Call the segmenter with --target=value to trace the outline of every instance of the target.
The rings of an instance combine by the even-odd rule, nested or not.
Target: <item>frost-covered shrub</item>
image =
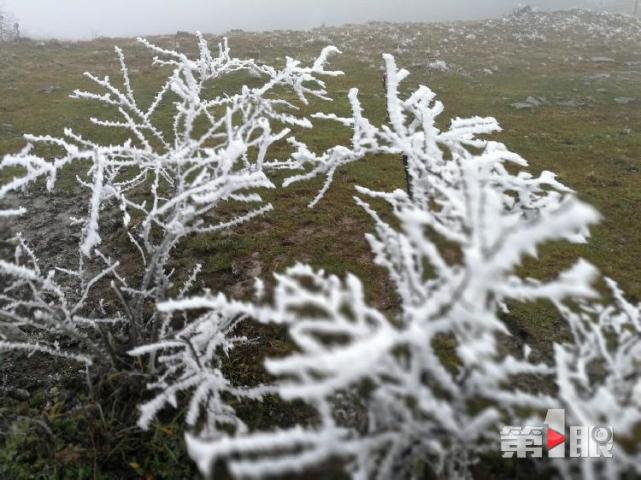
[[[315,202],[329,189],[336,168],[380,152],[404,157],[409,174],[409,191],[377,192],[359,186],[356,200],[374,219],[375,233],[367,237],[377,264],[386,269],[400,299],[400,314],[391,318],[365,302],[362,282],[351,274],[344,280],[300,264],[275,277],[273,301],[231,302],[222,295],[180,299],[159,305],[162,312],[183,315],[203,311],[193,332],[185,329],[180,340],[193,337],[192,348],[167,344],[147,348],[169,350],[170,363],[159,396],[142,411],[145,421],[180,390],[194,390],[189,411],[222,411],[225,404],[201,395],[210,388],[205,379],[220,373],[212,363],[213,346],[227,348],[216,339],[227,334],[231,319],[249,318],[288,326],[296,353],[266,362],[266,370],[277,379],[270,389],[286,400],[301,400],[315,409],[318,416],[309,423],[284,430],[247,432],[245,425],[232,431],[220,428],[218,421],[188,436],[189,451],[203,472],[210,473],[215,462],[225,458],[234,474],[240,477],[264,477],[296,472],[340,458],[354,478],[395,478],[416,475],[421,465],[446,478],[466,477],[481,454],[498,451],[498,431],[503,424],[527,424],[546,408],[567,408],[573,422],[602,425],[611,422],[622,435],[631,434],[641,415],[637,399],[638,309],[627,304],[617,289],[615,306],[602,306],[593,285],[599,272],[582,259],[552,280],[526,278],[518,268],[526,257],[535,257],[541,243],[558,240],[583,242],[599,215],[547,172],[534,176],[525,171],[526,161],[499,143],[480,138],[500,129],[494,118],[454,119],[447,130],[439,130],[436,120],[444,107],[427,87],[422,87],[403,100],[397,90],[409,73],[397,68],[392,56],[386,56],[389,124],[378,128],[365,118],[355,89],[350,92],[353,118],[321,115],[353,129],[352,144],[316,154],[297,141],[296,161],[309,172],[289,179],[289,183],[324,174],[328,180]],[[573,332],[574,342],[556,346],[554,363],[543,364],[530,361],[531,348],[526,344],[521,352],[507,349],[509,332],[501,317],[511,303],[544,300],[557,305]],[[335,407],[338,398],[356,389],[363,394],[367,425],[345,425]],[[374,210],[363,197],[385,201],[391,208],[395,222],[385,221],[387,213]],[[587,376],[588,363],[607,363],[600,380]],[[550,382],[556,376],[560,394],[554,396],[532,387]],[[636,464],[637,454],[629,454],[621,464],[607,464],[618,472]],[[253,396],[269,391],[266,387],[246,392]],[[622,408],[602,415],[614,402]],[[581,466],[587,475],[595,466]],[[569,305],[582,306],[578,314]],[[523,378],[539,378],[523,384]],[[614,347],[605,340],[612,335]]]
[[[578,306],[558,305],[559,310],[570,325],[573,341],[555,346],[555,362],[559,401],[564,405],[569,425],[586,425],[611,426],[614,433],[613,458],[567,462],[557,461],[556,466],[568,477],[592,479],[601,478],[621,478],[627,473],[641,474],[641,451],[638,447],[638,433],[641,426],[641,305],[634,305],[625,299],[623,293],[613,280],[605,279],[610,292],[611,301],[605,305],[602,301],[581,302]]]
[[[56,339],[59,334],[93,344],[97,335],[101,354],[92,353],[95,359],[111,358],[112,363],[128,362],[127,349],[157,340],[168,332],[170,325],[155,309],[156,302],[163,301],[177,281],[188,277],[187,286],[194,283],[188,272],[175,272],[168,262],[181,241],[191,235],[210,234],[233,228],[269,211],[273,207],[262,199],[259,190],[275,188],[267,173],[291,163],[266,159],[271,145],[288,137],[292,128],[311,128],[309,119],[296,115],[296,106],[282,99],[282,88],[290,91],[304,104],[309,96],[327,100],[323,77],[342,74],[324,69],[328,56],[338,50],[328,46],[309,68],[290,58],[281,69],[233,57],[225,40],[214,56],[203,36],[198,36],[199,54],[194,60],[177,51],[166,50],[140,39],[156,56],[154,63],[172,70],[150,104],[143,106],[135,96],[122,50],[116,49],[122,71],[122,86],[116,84],[108,77],[86,76],[101,88],[99,93],[76,91],[73,98],[93,101],[110,109],[117,117],[103,119],[91,118],[91,122],[99,127],[122,131],[127,141],[113,145],[90,140],[67,128],[63,138],[26,135],[29,146],[18,154],[6,156],[0,163],[0,170],[19,172],[0,188],[0,200],[43,179],[48,189],[53,189],[62,170],[73,168],[80,186],[86,190],[89,200],[87,216],[72,221],[81,230],[77,265],[57,265],[49,272],[41,272],[35,257],[21,239],[14,259],[0,262],[0,318],[0,339],[5,339],[0,348],[48,351],[70,356]],[[137,273],[124,274],[119,261],[125,253],[121,245],[104,243],[104,211],[120,210],[122,234],[130,243],[130,249],[138,256]],[[212,87],[224,77],[240,72],[252,75],[255,87],[243,86],[240,91],[211,95]],[[0,208],[1,216],[29,215],[24,208]],[[40,156],[42,149],[55,152],[53,159]],[[108,295],[110,302],[99,300]]]
[[[188,448],[202,471],[208,474],[217,460],[227,460],[232,473],[241,477],[279,476],[339,459],[354,478],[395,478],[420,475],[425,468],[447,478],[466,477],[482,454],[497,451],[499,426],[528,424],[547,408],[566,408],[570,424],[613,424],[617,435],[617,462],[554,463],[564,476],[611,477],[638,467],[641,459],[633,440],[641,419],[639,399],[639,307],[630,304],[611,280],[612,301],[606,301],[592,288],[599,273],[583,259],[551,280],[527,278],[520,267],[525,257],[536,257],[539,246],[550,241],[584,242],[598,214],[546,171],[535,177],[526,171],[527,162],[504,145],[483,137],[501,130],[493,118],[454,119],[446,130],[437,121],[444,107],[424,85],[403,99],[398,88],[408,74],[385,55],[388,123],[378,127],[365,117],[356,89],[350,91],[351,118],[319,113],[315,118],[339,122],[353,131],[351,144],[316,153],[294,137],[288,137],[296,152],[288,162],[267,160],[269,146],[289,136],[289,128],[273,134],[272,122],[305,129],[310,121],[282,112],[289,104],[268,95],[276,86],[290,86],[303,102],[306,95],[326,97],[320,75],[337,75],[323,68],[330,48],[308,69],[289,59],[283,71],[231,58],[225,44],[214,59],[202,39],[199,60],[149,45],[174,71],[148,110],[137,106],[122,55],[124,87],[118,90],[109,80],[93,78],[107,93],[76,92],[78,98],[97,100],[119,110],[122,120],[92,120],[99,126],[126,129],[132,139],[122,145],[100,146],[68,130],[66,138],[28,137],[32,143],[58,147],[64,154],[46,161],[31,148],[2,160],[2,168],[22,167],[24,173],[0,188],[0,199],[44,177],[52,189],[60,169],[72,163],[85,168],[78,181],[91,192],[87,218],[75,220],[81,227],[78,268],[43,272],[31,249],[18,237],[14,260],[1,261],[0,348],[46,352],[87,363],[110,355],[114,364],[127,361],[120,353],[148,359],[155,397],[141,407],[140,426],[146,429],[162,409],[187,399]],[[172,251],[187,235],[211,233],[243,223],[271,209],[256,190],[275,187],[266,172],[282,168],[303,170],[285,181],[285,185],[320,176],[327,178],[313,205],[328,192],[338,168],[376,154],[390,154],[403,160],[408,176],[408,191],[378,192],[359,186],[356,201],[371,217],[376,230],[367,237],[376,263],[387,271],[399,300],[399,314],[386,314],[366,302],[362,281],[350,274],[344,280],[300,263],[275,277],[274,295],[263,295],[264,285],[258,281],[256,302],[233,301],[218,293],[189,297],[200,267],[178,275],[168,269]],[[236,326],[248,319],[286,326],[296,350],[287,356],[265,362],[274,384],[259,386],[240,386],[225,376],[224,357],[242,341]],[[534,363],[529,345],[517,350],[501,317],[514,303],[540,300],[553,303],[568,323],[573,340],[554,346],[554,358],[549,363]],[[317,414],[307,423],[284,430],[256,431],[243,423],[232,407],[232,398],[260,400],[268,393],[309,405]],[[106,253],[101,220],[108,207],[119,207],[126,233],[144,268],[140,277],[124,278],[116,255]],[[247,71],[265,79],[263,87],[243,88],[239,94],[204,100],[204,84],[236,71]],[[173,132],[164,132],[151,119],[169,97],[176,99]],[[109,283],[118,308],[97,299],[92,291]],[[350,409],[365,422],[346,422],[336,405]],[[231,216],[215,208],[223,204],[246,206]],[[558,393],[535,388],[556,379]],[[81,347],[67,349],[64,337],[80,340]],[[184,280],[173,300],[168,295],[178,278]],[[361,396],[359,405],[344,405],[355,391]],[[20,216],[24,208],[0,211],[2,216]]]

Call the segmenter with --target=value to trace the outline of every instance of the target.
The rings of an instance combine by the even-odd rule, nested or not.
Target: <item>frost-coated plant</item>
[[[141,413],[138,422],[140,428],[147,429],[160,411],[168,405],[177,407],[179,394],[191,394],[186,419],[188,427],[204,426],[204,433],[213,434],[224,429],[242,433],[248,429],[227,401],[230,397],[259,400],[272,390],[268,387],[246,387],[234,385],[223,373],[223,362],[230,351],[240,343],[245,343],[247,338],[237,336],[235,331],[239,323],[247,317],[247,306],[229,301],[220,293],[217,298],[205,302],[185,300],[184,296],[176,301],[187,301],[191,309],[206,310],[198,318],[190,318],[186,312],[178,312],[186,327],[176,332],[165,332],[160,342],[139,347],[129,353],[135,357],[156,356],[157,366],[156,380],[147,386],[158,393],[154,398],[140,406]],[[176,318],[173,307],[161,304],[160,311],[168,319]]]
[[[162,338],[170,328],[167,319],[156,312],[155,303],[165,300],[175,282],[187,278],[186,289],[195,282],[188,272],[174,272],[169,263],[173,251],[186,236],[209,234],[232,228],[269,211],[273,207],[262,198],[258,190],[275,188],[266,172],[289,165],[290,161],[266,161],[270,146],[290,135],[291,128],[311,128],[309,119],[295,114],[296,106],[280,98],[285,87],[304,104],[309,96],[327,100],[323,77],[342,74],[324,69],[329,56],[338,49],[328,46],[309,68],[290,58],[281,69],[233,57],[225,40],[213,56],[204,37],[198,36],[199,55],[194,60],[182,53],[163,49],[143,39],[139,41],[157,55],[153,63],[172,70],[151,103],[143,106],[135,96],[123,52],[116,48],[122,75],[122,86],[118,86],[108,77],[100,78],[88,73],[87,77],[101,88],[101,93],[75,91],[73,98],[97,102],[117,114],[117,118],[91,119],[93,125],[125,132],[126,142],[106,146],[66,128],[64,138],[26,135],[29,146],[17,155],[6,156],[0,163],[0,170],[20,172],[0,188],[0,202],[13,192],[25,189],[43,178],[50,191],[64,168],[73,166],[79,183],[89,194],[87,217],[73,220],[81,230],[77,266],[59,265],[44,273],[25,241],[19,239],[15,259],[0,262],[1,294],[0,299],[0,349],[40,350],[75,359],[55,338],[60,335],[91,343],[96,331],[101,335],[100,350],[114,365],[127,360],[126,350]],[[124,232],[139,259],[140,274],[122,274],[118,260],[124,254],[112,245],[104,245],[103,213],[114,206],[120,209]],[[222,78],[240,71],[253,76],[256,87],[243,86],[239,92],[214,95],[208,92]],[[24,208],[0,208],[3,217],[27,214]],[[109,309],[99,297],[108,289],[117,307]],[[54,159],[41,157],[37,150],[42,147],[58,152]],[[165,128],[160,112],[171,113],[172,123]]]
[[[189,412],[211,412],[208,379],[221,377],[211,346],[228,348],[217,340],[241,317],[286,325],[297,350],[290,356],[266,361],[266,369],[277,379],[270,389],[286,400],[300,400],[315,408],[318,417],[309,425],[298,425],[286,430],[248,432],[242,425],[230,434],[217,420],[187,437],[190,453],[206,475],[217,461],[226,458],[233,474],[241,478],[284,475],[341,458],[354,478],[396,478],[415,475],[420,464],[447,478],[466,477],[481,453],[498,451],[498,430],[501,424],[525,424],[546,408],[568,407],[575,421],[602,424],[611,417],[600,416],[609,397],[625,410],[621,431],[630,432],[641,417],[637,399],[638,314],[615,289],[616,307],[596,307],[598,295],[592,286],[599,274],[595,268],[582,260],[550,281],[525,278],[518,268],[526,257],[536,257],[539,245],[556,239],[582,243],[599,215],[547,172],[534,176],[523,170],[527,162],[502,144],[479,137],[500,130],[494,118],[454,119],[447,130],[439,130],[436,121],[444,107],[426,86],[401,100],[398,89],[409,72],[397,69],[393,57],[386,55],[389,125],[376,127],[364,117],[356,90],[350,91],[353,118],[321,115],[354,129],[351,147],[337,146],[319,155],[292,139],[298,150],[294,158],[308,173],[290,178],[289,183],[323,174],[327,180],[315,203],[329,189],[336,168],[379,152],[404,156],[408,169],[409,191],[377,192],[358,186],[359,194],[388,203],[395,219],[394,226],[360,197],[355,199],[374,219],[376,233],[367,237],[377,264],[385,268],[396,288],[402,310],[391,318],[365,302],[361,280],[349,274],[344,281],[300,264],[277,276],[272,302],[239,303],[218,295],[176,300],[159,305],[162,312],[183,315],[202,311],[195,329],[181,332],[181,339],[194,338],[190,347],[157,344],[147,350],[168,349],[169,370],[158,397],[143,410],[144,424],[157,408],[174,399],[176,391],[195,390]],[[556,346],[555,365],[531,362],[531,347],[511,353],[503,340],[510,334],[500,317],[512,303],[545,300],[557,305],[573,329],[574,343]],[[361,386],[368,425],[354,426],[340,421],[334,406],[337,398]],[[536,376],[541,384],[556,376],[559,387],[558,398],[521,385],[520,379]],[[597,387],[585,373],[591,360],[610,362]],[[617,341],[614,353],[606,348],[606,329]],[[567,305],[583,304],[585,313],[575,315]],[[639,459],[633,453],[620,468],[622,472]],[[269,389],[246,390],[254,398]],[[217,402],[213,410],[222,411],[224,404]]]
[[[227,460],[232,473],[241,477],[278,476],[339,459],[354,479],[416,477],[424,467],[447,478],[467,477],[482,453],[496,452],[501,424],[525,424],[546,408],[567,408],[570,424],[612,424],[617,432],[617,463],[579,463],[579,475],[596,478],[638,468],[640,452],[630,440],[641,423],[639,368],[640,308],[629,303],[611,280],[612,302],[603,301],[593,287],[599,272],[582,259],[550,281],[527,278],[519,268],[525,257],[535,257],[539,246],[549,241],[583,242],[599,215],[547,172],[534,176],[526,171],[527,162],[500,143],[482,138],[501,129],[493,118],[456,119],[443,131],[437,121],[444,107],[424,85],[404,99],[398,89],[409,73],[397,68],[393,56],[385,55],[388,124],[377,127],[365,117],[355,89],[349,93],[353,117],[318,114],[315,118],[336,121],[353,130],[351,146],[337,146],[318,154],[290,135],[290,128],[310,128],[310,121],[286,112],[292,105],[275,97],[275,90],[287,86],[305,103],[307,96],[327,98],[320,76],[341,74],[323,68],[333,48],[325,49],[311,68],[289,59],[282,70],[231,57],[225,42],[214,58],[202,37],[197,60],[143,42],[158,55],[156,62],[173,70],[148,109],[137,104],[122,53],[123,88],[90,75],[105,93],[76,92],[75,97],[97,101],[118,111],[120,120],[91,119],[99,127],[123,129],[131,139],[119,145],[99,145],[67,129],[65,138],[27,137],[33,146],[3,159],[0,168],[22,168],[22,174],[0,187],[0,200],[44,178],[52,189],[60,170],[72,164],[79,168],[78,182],[90,192],[87,217],[73,220],[81,227],[77,267],[60,266],[45,273],[29,245],[19,235],[14,258],[0,261],[0,348],[52,354],[89,364],[109,358],[115,367],[132,361],[130,356],[148,359],[155,397],[141,407],[140,426],[147,429],[162,409],[187,397],[188,448],[205,475],[218,460]],[[386,269],[399,297],[399,314],[389,316],[366,302],[362,281],[350,274],[344,280],[300,263],[275,277],[273,296],[264,295],[264,285],[258,281],[256,302],[233,301],[218,293],[189,297],[200,269],[176,273],[169,268],[172,252],[188,235],[213,233],[244,223],[272,208],[256,190],[275,187],[266,172],[287,167],[305,171],[289,178],[285,185],[322,175],[327,179],[313,205],[329,190],[337,168],[378,153],[402,157],[408,172],[408,191],[378,192],[359,186],[356,201],[373,219],[376,231],[367,237],[377,264]],[[296,350],[287,356],[265,362],[275,382],[269,386],[242,386],[225,377],[224,356],[245,338],[237,336],[238,323],[250,319],[287,326]],[[530,347],[514,348],[501,317],[513,302],[550,301],[568,322],[573,341],[555,346],[553,362],[532,362]],[[284,430],[254,431],[235,414],[230,398],[259,400],[272,393],[287,401],[303,401],[317,412],[311,422]],[[125,276],[102,226],[105,210],[118,207],[128,240],[139,255],[141,274]],[[264,79],[260,86],[207,100],[208,84],[239,70]],[[288,137],[296,152],[289,161],[268,160],[269,146]],[[363,403],[346,407],[365,422],[346,421],[335,406],[340,398],[351,398],[358,391]],[[171,131],[161,128],[155,118],[171,99],[175,115]],[[56,147],[62,154],[51,161],[38,156],[38,146]],[[535,386],[556,377],[559,394],[541,393]],[[0,216],[21,216],[25,208],[6,208]],[[559,471],[569,478],[577,472],[560,463]],[[110,286],[112,298],[103,301],[97,293]],[[374,204],[386,203],[390,211],[376,210]],[[70,337],[81,345],[68,348]]]
[[[559,399],[566,409],[567,420],[570,425],[603,425],[612,426],[614,434],[613,459],[567,462],[557,462],[557,466],[567,478],[575,477],[588,479],[607,478],[621,478],[632,471],[641,474],[641,451],[638,447],[638,429],[641,424],[641,305],[634,305],[625,299],[624,294],[613,280],[605,279],[610,292],[611,301],[605,305],[601,302],[583,302],[574,308],[562,304],[556,305],[570,326],[574,342],[555,346],[555,362]]]

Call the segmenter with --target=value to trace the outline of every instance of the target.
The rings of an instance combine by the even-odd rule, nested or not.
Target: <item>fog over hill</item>
[[[474,19],[505,14],[521,3],[515,0],[272,0],[113,0],[106,1],[68,0],[0,0],[0,4],[20,19],[24,31],[33,36],[84,39],[99,36],[130,36],[173,32],[177,30],[202,31],[216,33],[235,28],[250,30],[305,29],[327,24],[361,23],[371,20],[400,21],[432,21]],[[537,0],[529,3],[542,8],[559,8],[609,3],[605,0]]]

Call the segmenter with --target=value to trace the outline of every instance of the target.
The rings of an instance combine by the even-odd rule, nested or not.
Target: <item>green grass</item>
[[[550,37],[546,43],[536,42],[528,48],[514,46],[507,35],[504,42],[485,47],[474,41],[459,42],[454,50],[441,49],[441,57],[464,73],[430,73],[422,64],[448,34],[447,29],[417,25],[397,28],[422,31],[422,39],[409,50],[397,56],[398,64],[414,70],[407,87],[427,83],[446,105],[446,116],[490,115],[497,117],[506,130],[497,137],[530,161],[532,171],[551,170],[603,214],[603,222],[594,229],[591,243],[579,246],[557,243],[544,247],[538,260],[529,260],[524,267],[531,277],[547,278],[580,256],[596,264],[605,274],[620,282],[632,299],[641,300],[641,220],[641,109],[638,104],[615,105],[614,97],[641,95],[641,76],[607,85],[608,92],[597,92],[601,84],[584,82],[584,76],[597,72],[617,73],[625,70],[624,62],[641,60],[638,44],[616,43],[617,63],[597,66],[585,61],[566,61],[571,58],[611,55],[601,42],[586,36],[579,38]],[[263,265],[263,277],[301,260],[341,275],[350,270],[364,279],[370,301],[385,311],[395,311],[396,300],[383,271],[373,265],[364,234],[372,229],[368,217],[353,204],[354,184],[379,189],[403,188],[404,174],[399,160],[392,158],[376,158],[342,169],[326,198],[313,211],[306,207],[320,187],[320,180],[265,194],[274,204],[275,212],[224,237],[203,237],[187,240],[175,261],[185,269],[195,262],[204,263],[202,282],[211,289],[228,289],[234,264],[256,254]],[[166,419],[166,424],[150,434],[124,430],[134,415],[133,403],[116,408],[129,408],[130,414],[102,424],[84,409],[70,409],[64,400],[56,413],[41,393],[27,403],[11,402],[0,408],[0,419],[11,419],[9,430],[0,437],[0,474],[7,478],[183,478],[193,476],[193,469],[185,457],[180,430],[180,415]],[[65,125],[106,142],[116,141],[117,133],[93,128],[86,119],[104,113],[91,104],[66,98],[75,88],[93,88],[81,75],[85,71],[116,77],[119,69],[111,46],[118,43],[126,52],[136,88],[148,100],[162,80],[162,72],[151,66],[150,54],[129,39],[71,43],[45,43],[25,42],[3,45],[0,51],[0,156],[23,147],[21,132],[61,135]],[[380,53],[396,49],[395,41],[358,30],[364,41],[341,45],[345,30],[328,30],[327,35],[345,52],[331,64],[347,72],[345,77],[328,81],[335,104],[313,103],[303,112],[322,110],[348,114],[347,90],[358,86],[369,117],[382,123],[385,119]],[[258,56],[267,62],[282,62],[284,55],[309,60],[321,50],[323,41],[308,42],[310,33],[255,34],[232,34],[231,45],[236,54]],[[505,321],[515,333],[545,352],[564,335],[558,317],[545,305],[518,305]],[[261,380],[260,359],[267,355],[283,355],[290,348],[284,333],[274,328],[249,332],[262,338],[260,345],[234,358],[230,365],[232,376],[251,382]],[[300,136],[318,151],[349,138],[349,132],[333,124],[317,121],[319,128]],[[277,402],[242,410],[253,427],[286,424],[286,409]],[[516,110],[509,105],[530,95],[547,97],[552,103],[532,111]],[[38,414],[52,432],[46,439],[35,424],[16,418],[16,414],[27,416]],[[571,109],[557,105],[556,101],[593,97],[589,105]],[[72,188],[73,178],[70,171],[59,180],[62,192]],[[101,431],[110,438],[98,446],[87,432]],[[490,77],[480,71],[493,64],[499,69]],[[181,39],[182,47],[193,52],[192,40]],[[229,81],[219,88],[229,90],[239,86]],[[281,157],[288,153],[283,145],[273,153]],[[365,53],[349,48],[361,42]],[[162,38],[160,42],[172,46],[173,38]],[[103,407],[113,406],[107,395]]]

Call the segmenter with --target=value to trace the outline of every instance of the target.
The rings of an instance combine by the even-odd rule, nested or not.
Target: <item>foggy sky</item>
[[[361,23],[371,20],[404,21],[438,21],[448,19],[472,19],[505,14],[519,1],[513,0],[0,0],[1,5],[19,19],[23,32],[31,36],[82,39],[98,36],[128,36],[170,33],[180,30],[219,33],[235,28],[250,30],[305,29],[327,24]],[[543,7],[558,6],[566,2],[560,0],[540,0],[536,2]]]

